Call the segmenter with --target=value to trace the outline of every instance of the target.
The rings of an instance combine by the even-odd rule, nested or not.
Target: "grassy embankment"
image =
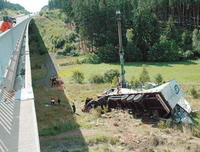
[[[40,17],[36,19],[36,24],[38,28],[38,33],[43,41],[41,41],[46,48],[46,54],[42,55],[36,51],[41,48],[34,48],[34,46],[38,46],[38,41],[33,45],[31,59],[35,99],[40,136],[49,135],[55,135],[59,133],[63,133],[53,137],[40,137],[42,151],[97,151],[148,151],[152,150],[163,151],[174,151],[174,146],[176,145],[175,151],[194,151],[199,149],[199,138],[194,137],[190,130],[184,129],[182,131],[172,128],[166,128],[162,129],[144,125],[140,121],[133,118],[125,112],[114,111],[105,115],[101,116],[98,112],[94,110],[90,114],[82,113],[81,109],[84,103],[84,99],[87,97],[93,97],[105,90],[111,87],[111,84],[89,84],[88,79],[95,74],[101,74],[110,69],[119,69],[118,64],[99,64],[95,65],[89,64],[77,64],[59,67],[58,64],[75,63],[79,58],[73,58],[69,57],[58,59],[54,59],[54,63],[58,66],[58,74],[65,82],[64,88],[51,88],[47,86],[43,86],[42,83],[38,83],[39,80],[43,80],[48,74],[48,70],[45,64],[49,56],[47,51],[52,51],[50,37],[53,35],[59,36],[58,31],[63,31],[60,33],[69,32],[65,27],[64,23],[59,20],[48,18]],[[165,81],[166,81],[176,78],[181,85],[186,93],[186,97],[192,105],[194,109],[200,110],[200,104],[199,99],[194,99],[190,96],[189,91],[190,88],[194,87],[199,91],[200,81],[199,79],[200,75],[200,60],[195,61],[170,63],[130,63],[126,64],[126,76],[127,80],[130,80],[132,76],[138,78],[143,64],[147,67],[152,81],[153,81],[156,74],[161,73]],[[71,79],[72,74],[76,69],[84,73],[85,79],[84,84],[76,84]],[[58,96],[62,101],[60,105],[46,107],[45,104],[48,104],[52,96],[57,98]],[[72,114],[70,104],[75,101],[78,115]],[[52,25],[59,23],[60,29]]]

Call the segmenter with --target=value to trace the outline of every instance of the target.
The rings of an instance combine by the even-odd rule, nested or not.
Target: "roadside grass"
[[[56,139],[56,142],[54,139],[52,140],[45,141],[41,143],[41,151],[44,152],[51,152],[49,151],[56,152],[73,152],[71,151],[76,152],[74,151],[81,152],[79,151],[84,152],[88,152],[88,148],[86,143],[83,141],[82,140],[79,136],[75,136],[77,137],[69,137],[62,139]]]
[[[39,135],[42,136],[53,136],[61,133],[66,132],[70,130],[78,128],[80,126],[76,123],[72,122],[68,122],[65,124],[59,125],[52,127],[46,128],[39,131]]]
[[[52,127],[56,130],[59,130],[61,127],[60,131],[61,130],[63,130],[62,127],[66,129],[73,128],[73,126],[76,127],[76,125],[72,123],[74,122],[75,123],[74,115],[73,114],[67,98],[66,97],[64,92],[62,88],[51,88],[35,87],[34,89],[35,99],[37,118],[38,122],[39,130],[43,130],[45,132],[49,132],[44,129],[50,130],[51,133]],[[51,105],[50,102],[51,97],[55,97],[57,101],[58,97],[61,101],[61,103],[60,105],[56,104],[55,105]],[[61,126],[67,124],[69,123],[69,128]],[[55,127],[57,126],[58,128]]]
[[[46,77],[44,76],[46,76],[48,71],[47,70],[45,66],[44,61],[46,60],[47,56],[45,55],[32,54],[31,57],[31,61],[32,75],[33,81],[36,81],[41,79]]]
[[[91,84],[87,83],[79,84],[71,82],[66,82],[65,80],[65,90],[69,99],[72,101],[85,103],[85,99],[88,97],[96,98],[96,96],[104,91],[105,91],[111,87],[111,84]]]
[[[111,134],[104,135],[106,134],[97,133],[99,134],[96,134],[92,136],[88,137],[89,138],[85,141],[89,144],[92,145],[100,143],[108,143],[112,145],[116,145],[120,143],[119,139],[117,137],[111,136],[109,135]]]

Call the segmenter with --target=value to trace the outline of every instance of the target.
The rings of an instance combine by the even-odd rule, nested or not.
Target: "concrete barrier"
[[[40,152],[40,148],[38,132],[37,122],[35,110],[34,97],[32,86],[31,66],[30,61],[29,41],[28,34],[28,28],[29,24],[28,22],[25,34],[26,35],[25,42],[25,84],[24,88],[21,89],[21,93],[20,98],[21,102],[20,107],[20,113],[19,132],[19,140],[18,144],[19,146],[18,148],[19,152],[25,152],[29,151]]]
[[[26,18],[20,23],[16,25],[16,26],[5,32],[0,35],[0,87],[6,87],[6,85],[8,89],[11,89],[13,87],[14,83],[12,80],[14,80],[13,77],[16,73],[17,63],[18,62],[19,50],[21,43],[22,38],[24,34],[25,28],[27,24],[30,19]]]
[[[0,95],[1,96],[3,92],[6,93],[6,91],[13,89],[16,85],[15,81],[18,68],[23,65],[25,72],[24,82],[22,86],[16,91],[12,101],[4,100],[0,103],[0,151],[5,152],[40,152],[40,148],[38,132],[34,100],[34,96],[32,86],[31,68],[30,61],[29,42],[28,33],[28,29],[29,23],[31,19],[27,18],[12,29],[4,33],[0,37],[0,62],[1,68],[0,75],[4,75],[0,79],[2,91]],[[19,58],[23,52],[23,54],[25,57],[25,64],[17,63],[20,61]],[[4,117],[4,113],[9,113],[9,121]]]

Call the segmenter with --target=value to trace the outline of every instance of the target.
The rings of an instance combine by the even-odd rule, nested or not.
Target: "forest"
[[[23,6],[22,8],[22,6],[18,4],[14,4],[9,2],[6,0],[0,0],[0,12],[2,9],[6,9],[7,7],[7,9],[16,10],[25,10]]]
[[[79,36],[81,41],[88,47],[87,51],[93,53],[100,58],[101,62],[114,62],[118,61],[118,43],[117,20],[116,11],[121,10],[121,16],[123,39],[123,46],[125,53],[125,58],[126,62],[143,61],[178,61],[192,59],[196,59],[200,57],[200,17],[199,19],[200,11],[200,0],[49,0],[49,4],[48,6],[50,10],[55,9],[60,9],[69,16],[65,19],[65,23],[74,25],[75,29]]]

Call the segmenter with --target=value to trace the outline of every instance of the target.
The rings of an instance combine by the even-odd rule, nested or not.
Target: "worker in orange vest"
[[[12,28],[12,24],[9,20],[8,17],[3,17],[3,22],[0,28],[0,31],[4,32],[9,29]]]

